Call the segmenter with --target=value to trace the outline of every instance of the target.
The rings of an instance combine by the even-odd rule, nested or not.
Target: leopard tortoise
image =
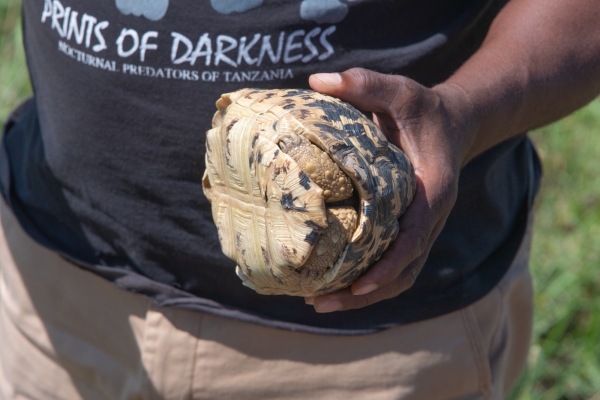
[[[378,259],[397,235],[399,228],[398,219],[412,201],[416,182],[412,165],[404,153],[387,141],[378,127],[352,106],[334,98],[308,90],[263,90],[244,89],[222,96],[216,103],[217,109],[206,142],[206,170],[202,182],[205,195],[209,199],[224,254],[237,262],[236,272],[245,285],[262,294],[284,294],[302,296],[313,296],[333,292],[348,286]]]

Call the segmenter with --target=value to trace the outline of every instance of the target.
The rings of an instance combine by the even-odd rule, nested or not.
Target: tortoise
[[[242,89],[221,96],[206,141],[206,169],[202,181],[204,193],[211,203],[212,213],[224,254],[237,262],[236,272],[244,284],[262,294],[284,294],[300,296],[314,296],[334,292],[350,285],[376,261],[398,234],[400,218],[412,200],[416,185],[413,167],[404,153],[387,140],[376,124],[350,105],[332,97],[305,89],[284,89],[270,90]]]

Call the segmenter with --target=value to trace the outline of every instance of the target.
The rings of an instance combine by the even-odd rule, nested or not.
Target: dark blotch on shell
[[[369,247],[368,250],[368,252],[371,252],[373,249],[375,245],[375,242],[372,242]]]
[[[307,212],[306,208],[302,207],[298,207],[293,204],[293,202],[298,198],[293,198],[291,194],[292,193],[284,193],[282,196],[281,202],[282,208],[288,210],[292,210],[302,212]]]
[[[307,110],[305,109],[300,109],[295,115],[296,118],[305,119],[312,114]]]
[[[330,119],[336,121],[341,120],[341,116],[345,117],[349,120],[360,120],[363,116],[360,112],[350,105],[342,106],[339,104],[334,102],[323,100],[315,100],[314,102],[306,104],[307,107],[321,108]]]
[[[308,190],[311,187],[309,182],[310,180],[308,176],[302,171],[300,171],[299,174],[299,182],[304,188]]]
[[[317,123],[313,125],[323,131],[328,133],[337,140],[343,141],[347,135],[344,131],[341,131],[331,126],[326,124]]]
[[[305,89],[294,89],[296,90],[291,90],[289,91],[285,94],[280,97],[288,98],[286,97],[292,97],[300,95],[307,95],[310,93],[312,93],[313,92]],[[311,98],[310,95],[309,98]]]
[[[377,250],[376,254],[375,252],[376,259],[379,259],[385,250],[386,248],[385,243],[381,243]]]
[[[282,165],[281,167],[275,167],[273,173],[274,171],[274,176],[277,176],[283,173],[283,174],[287,174],[287,169],[286,165]]]
[[[387,146],[382,145],[381,147],[367,135],[365,134],[364,129],[361,131],[354,126],[357,124],[346,124],[345,127],[352,127],[351,129],[345,130],[339,130],[329,125],[317,123],[313,125],[333,137],[338,141],[346,143],[346,148],[340,146],[340,151],[348,152],[346,149],[360,148],[362,157],[364,157],[366,163],[371,164],[379,156],[385,156],[387,153]],[[356,138],[354,140],[358,142],[356,145],[348,139],[350,137]],[[338,157],[342,158],[344,154],[339,154]],[[351,152],[355,150],[348,150]]]
[[[359,123],[355,123],[351,124],[345,124],[344,127],[344,131],[354,136],[358,136],[365,132],[365,130],[363,124]]]
[[[316,242],[319,236],[319,232],[317,230],[313,230],[310,234],[306,235],[306,236],[304,240],[312,245],[314,245]]]
[[[322,227],[313,221],[309,220],[305,221],[304,222],[306,226],[311,228],[314,230],[320,231],[325,227]]]
[[[361,275],[361,271],[357,269],[356,269],[346,276],[340,281],[343,283],[349,283],[355,281]]]
[[[225,153],[226,163],[230,166],[232,166],[229,157],[231,156],[230,145],[231,142],[229,137],[229,133],[233,126],[234,124],[238,122],[238,119],[233,119],[231,123],[226,127],[226,155]]]
[[[306,220],[308,221],[304,221],[305,225],[309,227],[311,227],[317,229],[319,228],[319,225],[315,223],[315,222],[311,220]]]
[[[269,265],[270,263],[269,255],[265,248],[266,247],[261,246],[262,254],[266,264]]]
[[[238,119],[233,119],[230,124],[226,127],[226,129],[227,135],[229,133],[232,128],[238,121]]]
[[[390,239],[394,240],[397,235],[399,231],[399,225],[397,224],[393,224],[388,226],[387,226],[385,230],[380,234],[380,238],[385,241],[386,240]]]
[[[259,137],[259,134],[255,134],[254,136],[251,144],[252,148],[254,148],[257,141]]]
[[[361,263],[361,261],[364,257],[365,251],[354,251],[354,247],[350,246],[346,255],[344,259],[344,262],[353,262],[359,264]]]

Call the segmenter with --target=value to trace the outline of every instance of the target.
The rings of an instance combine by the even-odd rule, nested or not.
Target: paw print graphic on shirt
[[[222,14],[229,14],[233,12],[242,13],[254,8],[260,7],[264,0],[210,0],[211,5],[214,10]]]
[[[343,20],[348,13],[349,9],[348,5],[339,0],[301,0],[299,12],[302,19],[319,23],[337,23]],[[153,21],[157,21],[163,18],[168,8],[169,0],[115,0],[116,6],[122,14],[126,15],[143,16],[148,19]],[[255,8],[259,7],[263,4],[263,0],[210,0],[210,4],[214,10],[222,14],[243,13]],[[361,0],[346,0],[348,2]]]
[[[303,0],[300,6],[300,14],[302,19],[312,21],[319,23],[337,23],[343,20],[346,16],[348,12],[348,6],[339,0]]]
[[[116,6],[122,14],[127,15],[131,14],[135,16],[143,16],[150,20],[155,21],[160,20],[166,13],[169,4],[169,0],[115,0]]]
[[[319,23],[335,23],[339,22],[345,18],[348,12],[348,6],[339,0],[302,0],[300,6],[300,15],[302,19]],[[229,14],[233,12],[242,13],[261,6],[264,0],[210,0],[212,7],[218,12],[224,14]],[[357,1],[355,0],[347,0],[350,1]]]

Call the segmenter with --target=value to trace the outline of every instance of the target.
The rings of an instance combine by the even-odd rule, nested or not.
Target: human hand
[[[466,163],[470,147],[473,141],[476,123],[472,105],[467,94],[459,86],[442,84],[430,89],[425,87],[406,77],[380,74],[372,71],[356,68],[341,73],[312,75],[309,79],[310,86],[316,91],[339,98],[364,111],[373,112],[373,118],[390,142],[400,148],[412,162],[417,179],[417,188],[413,201],[400,221],[400,230],[397,238],[374,265],[350,287],[335,293],[306,299],[307,304],[313,304],[317,312],[329,312],[361,308],[382,300],[395,297],[412,286],[427,258],[432,245],[442,229],[455,202],[460,168]]]

